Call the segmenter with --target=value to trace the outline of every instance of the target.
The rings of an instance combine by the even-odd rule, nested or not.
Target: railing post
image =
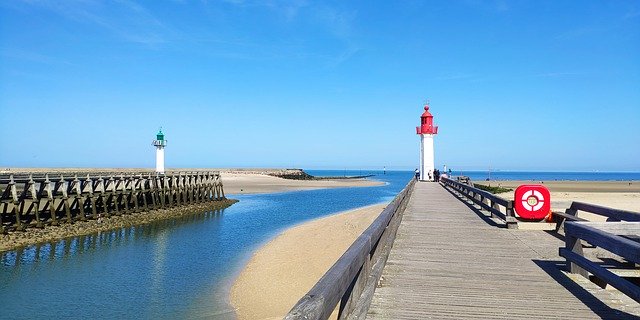
[[[571,234],[565,234],[565,248],[570,251],[575,253],[581,256],[584,256],[583,248],[580,239],[575,237]],[[575,274],[579,274],[588,279],[588,272],[579,266],[575,263],[567,259],[568,266],[570,272]]]
[[[510,229],[517,229],[517,221],[515,217],[513,206],[513,200],[509,200],[506,207],[505,216],[505,223],[507,228]]]

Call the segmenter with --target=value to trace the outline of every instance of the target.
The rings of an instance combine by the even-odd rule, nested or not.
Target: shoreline
[[[233,284],[229,290],[229,302],[235,311],[238,319],[281,319],[336,261],[365,229],[369,226],[388,204],[384,203],[371,205],[337,213],[300,223],[283,230],[260,246],[251,256],[233,281]]]
[[[231,199],[227,199],[219,201],[212,201],[207,203],[193,204],[177,208],[151,210],[144,212],[125,214],[96,220],[76,221],[73,223],[62,223],[57,226],[48,226],[42,229],[34,228],[30,228],[25,231],[13,231],[6,234],[0,235],[0,253],[20,249],[29,246],[57,241],[68,238],[115,230],[135,226],[145,225],[156,222],[190,215],[200,211],[224,210],[238,201]]]

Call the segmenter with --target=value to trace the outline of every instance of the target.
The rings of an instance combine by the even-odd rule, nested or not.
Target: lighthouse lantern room
[[[160,128],[160,129],[156,136],[156,140],[153,140],[152,145],[156,146],[156,173],[159,174],[164,174],[165,172],[164,157],[164,149],[166,145],[166,141],[164,138],[164,133],[162,132],[162,128]]]
[[[429,111],[429,104],[427,103],[424,108],[424,112],[421,116],[421,125],[416,128],[416,132],[420,137],[421,141],[420,148],[420,180],[429,180],[429,173],[431,173],[431,177],[433,177],[433,172],[435,167],[434,162],[434,143],[433,138],[438,132],[438,127],[433,125],[433,116]]]

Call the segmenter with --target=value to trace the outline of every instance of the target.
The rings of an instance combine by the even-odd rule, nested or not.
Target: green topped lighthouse
[[[156,136],[156,140],[153,140],[152,145],[156,146],[156,173],[160,174],[164,174],[165,173],[164,164],[164,149],[166,145],[166,141],[164,137],[164,133],[162,132],[162,128],[160,128]]]

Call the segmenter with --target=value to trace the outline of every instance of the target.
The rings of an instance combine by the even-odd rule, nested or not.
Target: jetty
[[[11,231],[24,231],[28,227],[43,228],[48,225],[56,225],[78,221],[93,220],[126,214],[144,212],[151,210],[178,207],[185,205],[226,200],[220,173],[215,171],[207,172],[169,172],[165,175],[152,172],[130,172],[118,174],[108,172],[50,173],[21,173],[0,175],[0,233]]]
[[[575,202],[565,212],[555,212],[557,228],[550,230],[521,230],[525,223],[513,210],[513,201],[499,197],[465,183],[443,178],[440,183],[411,181],[308,293],[302,297],[284,319],[327,319],[332,315],[344,319],[639,319],[640,312],[640,213]],[[590,222],[580,217],[581,211],[602,217],[606,222]]]

